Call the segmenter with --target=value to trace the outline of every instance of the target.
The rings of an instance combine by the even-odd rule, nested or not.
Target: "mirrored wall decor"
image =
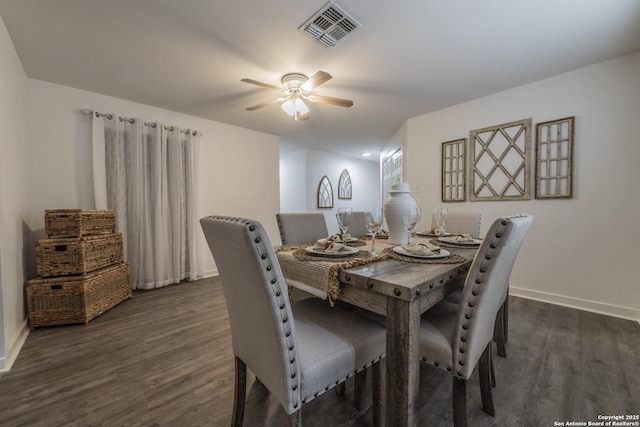
[[[466,200],[466,176],[465,172],[466,168],[466,138],[442,143],[442,189],[441,196],[443,202],[458,202]]]
[[[333,190],[330,182],[326,174],[320,181],[318,186],[317,195],[317,208],[333,208]]]
[[[469,200],[474,201],[517,200],[531,200],[530,187],[530,156],[531,134],[531,118],[476,130],[470,131],[470,157],[471,161],[470,188]]]
[[[351,178],[349,173],[347,169],[344,169],[341,174],[339,180],[339,190],[338,199],[352,199],[352,187]]]
[[[573,154],[574,136],[574,116],[537,124],[536,141],[535,199],[553,198],[571,198],[573,194],[572,189]]]

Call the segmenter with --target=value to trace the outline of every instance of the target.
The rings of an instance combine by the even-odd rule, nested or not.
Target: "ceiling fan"
[[[261,108],[280,103],[282,104],[282,109],[296,120],[306,120],[310,118],[308,106],[304,102],[304,100],[344,107],[352,107],[353,101],[344,99],[310,94],[315,89],[333,77],[324,71],[318,71],[310,77],[300,73],[293,73],[285,74],[281,80],[282,88],[250,79],[241,79],[242,82],[252,84],[284,94],[282,97],[251,106],[246,109],[250,112]]]

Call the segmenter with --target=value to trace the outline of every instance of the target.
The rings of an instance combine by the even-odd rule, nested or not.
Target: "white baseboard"
[[[28,327],[28,322],[25,320],[17,337],[12,343],[10,343],[4,358],[0,358],[0,373],[4,372],[8,372],[17,358],[19,353],[25,342],[29,334],[30,330]]]
[[[217,269],[211,269],[213,270],[208,270],[204,272],[202,276],[198,277],[198,279],[202,279],[212,277],[220,275]]]
[[[611,316],[635,321],[640,323],[640,310],[636,309],[609,304],[593,301],[544,292],[526,289],[510,286],[510,295],[553,304]]]

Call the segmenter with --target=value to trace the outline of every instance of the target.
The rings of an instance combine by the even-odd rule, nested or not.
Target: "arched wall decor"
[[[317,208],[333,208],[333,190],[330,181],[326,175],[322,177],[319,183],[317,193]]]
[[[339,180],[339,190],[338,199],[352,199],[352,184],[350,175],[347,169],[344,169],[341,174]]]

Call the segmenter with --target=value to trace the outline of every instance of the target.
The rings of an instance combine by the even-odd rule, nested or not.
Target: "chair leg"
[[[354,405],[356,409],[360,410],[365,406],[366,392],[367,369],[361,371],[356,373],[354,381]]]
[[[490,341],[483,353],[478,363],[480,385],[483,410],[491,416],[495,416],[495,409],[492,396],[491,383],[491,352],[492,342]]]
[[[508,341],[508,333],[509,327],[508,329],[509,317],[509,297],[508,288],[507,290],[507,295],[505,299],[504,303],[502,307],[503,313],[503,328],[504,339],[505,345]]]
[[[381,425],[381,420],[383,419],[383,415],[381,412],[381,406],[382,402],[381,395],[381,379],[382,363],[377,361],[372,367],[372,412],[373,426],[377,427]]]
[[[243,421],[246,392],[246,364],[239,358],[235,356],[235,387],[234,404],[232,426],[239,427],[243,426]]]
[[[489,353],[490,363],[490,370],[491,386],[495,388],[496,387],[495,370],[493,360],[493,356],[491,352]]]
[[[301,427],[301,409],[298,409],[297,411],[289,415],[288,420],[288,426],[293,427]]]
[[[466,380],[453,376],[453,407],[454,427],[467,427],[466,395]]]
[[[339,384],[334,388],[337,395],[343,395],[345,390],[345,382],[343,382]]]
[[[508,296],[507,298],[498,311],[495,321],[494,328],[494,339],[497,345],[497,354],[503,357],[506,357],[506,325],[505,314],[507,311],[507,306]]]

